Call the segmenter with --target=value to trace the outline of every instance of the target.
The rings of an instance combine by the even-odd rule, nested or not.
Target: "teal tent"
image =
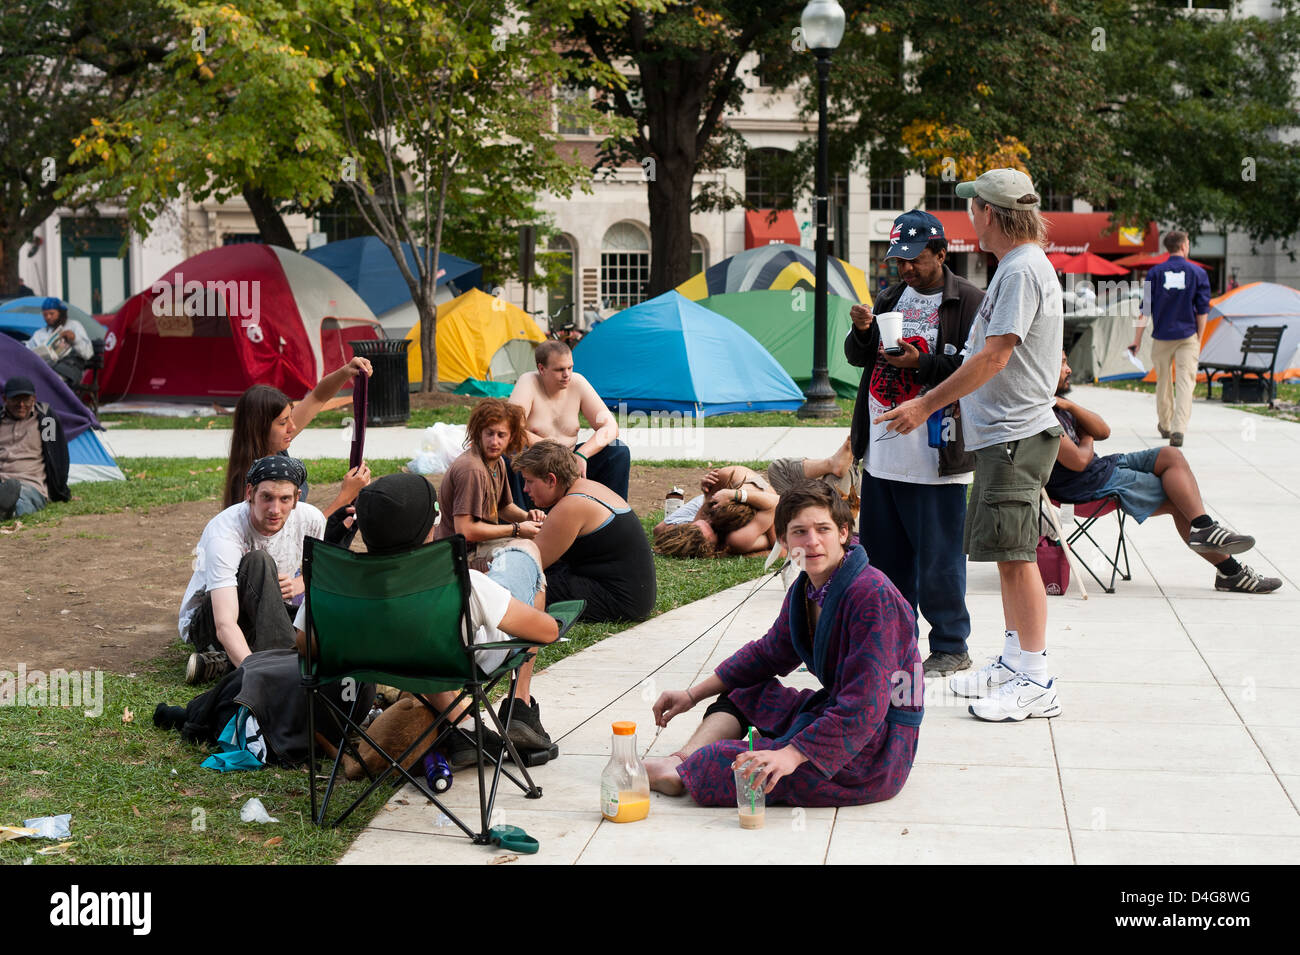
[[[802,393],[779,363],[745,329],[675,292],[671,291],[621,312],[593,328],[574,352],[575,370],[584,375],[610,408],[631,411],[681,411],[707,416],[745,411],[796,410],[804,401]]]

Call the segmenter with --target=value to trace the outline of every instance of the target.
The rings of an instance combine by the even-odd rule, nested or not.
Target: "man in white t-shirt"
[[[181,605],[178,627],[181,638],[196,647],[187,664],[186,683],[193,684],[215,680],[241,664],[252,651],[294,647],[292,615],[304,592],[301,570],[304,537],[323,537],[326,520],[315,506],[298,501],[299,491],[306,479],[306,468],[296,458],[274,455],[256,460],[249,470],[245,488],[245,500],[222,511],[208,523],[195,550],[194,571]]]
[[[967,643],[971,623],[965,602],[966,564],[955,529],[965,523],[966,487],[971,481],[974,458],[963,446],[959,406],[955,403],[937,412],[933,443],[926,427],[905,435],[872,422],[883,413],[939,384],[961,365],[960,351],[985,293],[945,266],[947,245],[941,221],[919,209],[900,215],[894,222],[886,258],[896,262],[901,281],[880,292],[873,308],[858,304],[850,311],[854,326],[843,343],[847,361],[864,369],[854,411],[851,438],[853,456],[863,462],[859,537],[872,565],[883,572],[916,611],[918,607],[930,625],[929,653],[923,664],[926,675],[948,675],[971,666]],[[903,313],[902,339],[883,343],[875,315],[894,311]]]
[[[1054,466],[1062,432],[1053,410],[1059,368],[1063,327],[1062,292],[1054,269],[1043,251],[1047,228],[1039,213],[1040,201],[1028,176],[1020,170],[998,169],[956,186],[956,195],[971,199],[974,227],[982,249],[998,257],[998,266],[972,327],[962,366],[942,384],[878,417],[903,435],[920,428],[932,412],[960,398],[966,447],[975,452],[977,461],[964,530],[964,547],[971,560],[997,562],[1006,627],[1003,655],[981,670],[954,676],[949,685],[957,695],[977,698],[970,708],[972,715],[988,721],[1003,722],[1059,715],[1061,707],[1046,655],[1046,595],[1036,564],[1039,496]]]

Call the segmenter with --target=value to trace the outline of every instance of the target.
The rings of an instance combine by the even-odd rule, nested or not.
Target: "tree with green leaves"
[[[13,295],[19,286],[19,256],[21,247],[32,238],[40,224],[68,203],[56,193],[69,171],[68,157],[74,138],[88,126],[92,118],[105,115],[155,82],[158,66],[165,54],[165,36],[160,35],[158,9],[148,0],[9,0],[0,12],[0,292]]]

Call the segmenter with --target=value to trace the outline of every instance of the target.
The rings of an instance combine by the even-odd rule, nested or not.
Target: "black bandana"
[[[277,455],[272,455],[257,459],[250,467],[247,473],[246,483],[255,486],[264,481],[283,481],[292,483],[296,488],[301,488],[307,479],[306,468],[300,460],[292,457]]]

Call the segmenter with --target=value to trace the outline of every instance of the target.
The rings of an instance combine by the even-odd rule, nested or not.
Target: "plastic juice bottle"
[[[650,792],[648,778],[644,765],[637,754],[636,735],[636,723],[623,721],[613,723],[612,754],[601,775],[601,811],[605,819],[618,823],[635,822],[647,817],[650,806]]]

